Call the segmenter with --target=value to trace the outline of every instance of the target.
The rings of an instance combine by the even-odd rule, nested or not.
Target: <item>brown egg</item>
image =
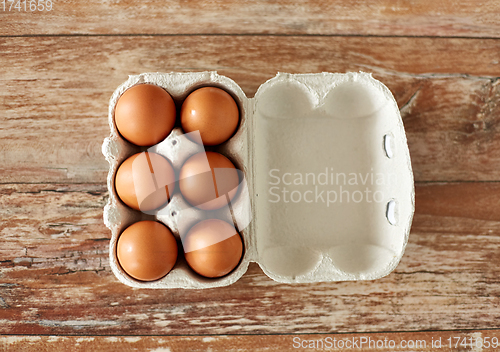
[[[117,242],[117,252],[118,262],[126,273],[137,280],[146,281],[151,281],[159,279],[166,275],[174,266],[177,258],[178,250],[177,243],[172,233],[167,227],[160,223],[155,221],[141,221],[133,224],[123,231]]]
[[[239,111],[236,103],[230,94],[220,88],[212,87],[205,87],[196,90],[187,97],[183,103],[181,110],[181,123],[183,130],[187,133],[199,130],[203,144],[211,146],[221,144],[230,138],[235,132],[239,122]]]
[[[203,276],[211,278],[221,277],[229,273],[237,266],[241,259],[243,251],[243,245],[240,236],[233,225],[221,220],[215,219],[211,219],[202,221],[195,225],[191,229],[183,240],[183,244],[186,260],[188,264],[194,271]]]
[[[134,155],[125,160],[118,168],[115,178],[115,186],[118,196],[125,204],[133,209],[143,211],[149,211],[157,208],[168,202],[174,190],[175,184],[175,174],[173,169],[168,160],[156,153],[142,152]]]
[[[231,161],[221,154],[214,152],[201,152],[190,157],[184,164],[181,169],[179,177],[179,184],[180,190],[185,199],[192,205],[204,210],[211,210],[218,209],[226,205],[233,199],[237,192],[239,181],[238,171],[234,166]]]
[[[119,99],[115,108],[115,122],[118,130],[123,137],[130,142],[139,146],[150,146],[159,143],[167,137],[174,127],[176,118],[176,110],[174,102],[170,95],[163,88],[150,84],[140,84],[127,89]]]

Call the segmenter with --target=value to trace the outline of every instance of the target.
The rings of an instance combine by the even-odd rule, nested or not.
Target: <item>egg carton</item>
[[[328,281],[370,280],[382,277],[394,270],[402,257],[407,243],[414,211],[414,182],[405,132],[397,104],[388,88],[367,73],[278,74],[260,86],[254,98],[248,98],[234,81],[215,72],[147,73],[132,76],[115,90],[110,100],[108,117],[111,134],[103,141],[103,153],[110,165],[107,181],[109,200],[104,210],[104,222],[112,233],[109,252],[112,271],[121,282],[129,286],[148,288],[206,288],[230,285],[239,279],[246,271],[250,262],[256,262],[271,279],[285,283],[304,283]],[[231,94],[239,106],[240,123],[236,133],[227,142],[209,149],[227,156],[244,175],[238,194],[228,206],[217,211],[207,212],[188,205],[177,188],[169,203],[153,212],[145,213],[130,209],[119,200],[114,185],[116,169],[129,156],[145,150],[153,151],[167,158],[178,176],[182,164],[192,155],[204,149],[185,136],[178,123],[165,140],[150,148],[136,147],[120,137],[114,122],[114,110],[119,97],[129,88],[140,83],[150,83],[164,88],[173,98],[179,111],[183,100],[195,89],[206,86],[219,87]],[[158,220],[171,229],[181,248],[183,235],[197,222],[208,218],[219,218],[235,224],[243,239],[244,253],[239,265],[229,274],[220,278],[205,278],[191,271],[181,253],[172,269],[164,278],[151,282],[137,281],[126,274],[117,262],[116,247],[119,234],[132,223],[143,220]]]

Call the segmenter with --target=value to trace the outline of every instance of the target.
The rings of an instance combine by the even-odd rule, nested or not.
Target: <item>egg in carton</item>
[[[260,86],[254,98],[248,98],[234,81],[215,72],[193,73],[148,73],[132,76],[115,91],[110,100],[108,116],[111,134],[103,143],[103,153],[110,165],[107,183],[110,198],[104,210],[104,222],[111,231],[110,260],[112,271],[121,282],[133,287],[156,288],[205,288],[231,285],[244,274],[250,262],[256,262],[270,278],[279,282],[294,283],[377,279],[394,270],[403,255],[407,243],[414,211],[414,185],[409,153],[403,125],[397,105],[389,89],[366,73],[279,74]],[[119,200],[114,183],[117,168],[129,156],[145,150],[124,140],[118,132],[114,119],[114,111],[119,98],[129,88],[145,82],[165,88],[179,107],[189,94],[200,87],[211,86],[222,88],[232,96],[239,107],[240,121],[236,132],[226,143],[209,148],[228,157],[241,172],[238,194],[221,209],[208,212],[189,205],[177,188],[167,204],[153,211],[140,212],[130,209]],[[219,278],[206,278],[195,273],[180,254],[173,269],[161,279],[148,282],[135,280],[125,273],[118,262],[116,248],[118,239],[123,230],[133,223],[142,220],[156,220],[166,225],[175,235],[182,253],[182,239],[194,224],[208,218],[216,218],[234,224],[243,239],[244,251],[239,265],[229,274]],[[193,135],[186,134],[177,125],[164,141],[146,149],[168,158],[177,175],[188,158],[205,150]]]

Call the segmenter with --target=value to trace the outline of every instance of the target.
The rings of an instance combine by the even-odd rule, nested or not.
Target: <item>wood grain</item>
[[[0,346],[15,351],[37,352],[41,350],[60,351],[106,351],[110,352],[119,351],[148,351],[155,352],[166,351],[173,352],[188,351],[192,352],[203,351],[223,352],[240,351],[271,352],[306,350],[337,350],[343,350],[338,347],[347,344],[354,347],[348,350],[363,352],[374,352],[384,350],[383,345],[390,346],[394,344],[399,351],[416,351],[423,352],[440,351],[445,352],[468,351],[494,351],[494,348],[477,348],[481,343],[498,346],[500,332],[487,330],[472,331],[411,332],[402,333],[342,334],[325,335],[321,334],[273,335],[173,336],[136,336],[132,337],[116,336],[0,336]],[[385,351],[395,350],[388,347]]]
[[[495,40],[404,38],[234,36],[196,36],[150,37],[66,37],[0,38],[0,65],[10,68],[0,74],[0,167],[0,182],[73,183],[104,183],[108,167],[101,153],[102,140],[110,133],[107,123],[107,104],[113,90],[131,74],[153,71],[190,71],[217,70],[235,80],[250,97],[259,86],[280,71],[295,73],[328,71],[332,72],[363,71],[371,72],[392,90],[401,109],[407,133],[416,181],[500,181],[500,141],[497,136],[500,115],[499,60],[500,42]]]
[[[134,289],[119,283],[110,270],[108,259],[109,232],[102,223],[102,208],[107,196],[104,184],[5,184],[0,186],[0,232],[3,238],[0,253],[0,334],[59,335],[173,335],[351,333],[357,332],[483,329],[500,328],[500,280],[498,274],[500,263],[500,183],[478,183],[441,183],[418,184],[416,190],[416,212],[409,243],[402,261],[394,272],[382,279],[369,281],[285,285],[272,281],[254,263],[238,282],[228,287],[203,290],[148,290]]]
[[[278,0],[270,2],[263,0],[253,1],[203,0],[163,1],[147,0],[139,2],[129,1],[103,1],[93,0],[82,3],[74,0],[66,1],[55,0],[51,11],[36,12],[12,10],[3,12],[1,7],[2,25],[0,35],[79,34],[221,34],[270,34],[293,35],[301,34],[332,35],[436,36],[499,37],[500,25],[497,19],[500,14],[500,4],[494,0],[481,1],[465,0],[420,1],[416,2],[384,0],[380,1],[346,0],[325,1],[311,0],[297,2]]]

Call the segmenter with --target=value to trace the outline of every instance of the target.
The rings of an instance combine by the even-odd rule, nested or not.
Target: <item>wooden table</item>
[[[263,1],[194,0],[178,1],[68,1],[53,1],[51,11],[14,9],[0,13],[0,350],[19,351],[83,351],[140,350],[163,351],[233,350],[278,351],[318,345],[334,339],[346,341],[391,340],[398,343],[397,351],[477,351],[468,343],[484,337],[484,342],[500,337],[500,4],[497,0],[429,1]],[[407,251],[397,269],[385,278],[373,281],[285,285],[270,280],[256,264],[233,286],[206,290],[136,290],[119,283],[109,268],[108,255],[110,232],[103,224],[102,213],[108,197],[105,182],[108,166],[101,153],[102,140],[108,135],[107,104],[113,90],[131,74],[154,71],[197,71],[214,70],[235,80],[250,98],[259,86],[279,71],[292,73],[366,71],[386,84],[396,96],[406,128],[416,184],[416,211]],[[358,351],[385,350],[364,344]],[[418,340],[426,341],[426,347],[410,345]],[[458,338],[468,344],[454,348]],[[443,348],[431,347],[440,338]],[[400,347],[401,340],[409,341],[409,347]]]

